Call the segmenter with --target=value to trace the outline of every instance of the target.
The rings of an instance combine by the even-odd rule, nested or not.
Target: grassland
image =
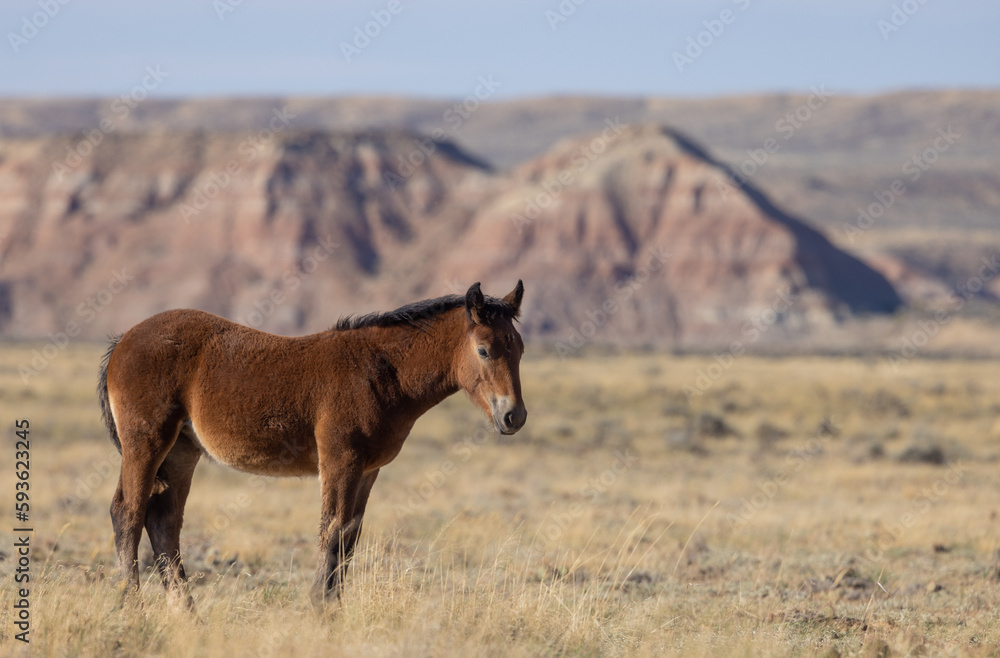
[[[72,344],[25,386],[17,372],[36,345],[7,345],[0,349],[0,425],[5,433],[0,486],[4,531],[13,526],[13,420],[31,420],[33,537],[31,645],[13,640],[13,540],[5,532],[0,567],[0,655],[280,656],[761,655],[992,655],[1000,651],[1000,518],[1000,385],[996,361],[917,360],[896,369],[878,360],[820,358],[766,359],[747,356],[709,370],[712,358],[651,353],[558,358],[529,348],[521,372],[529,415],[527,428],[504,442],[483,431],[484,419],[460,394],[422,418],[396,461],[382,472],[368,508],[365,531],[341,607],[328,617],[315,615],[308,603],[318,519],[318,487],[314,479],[258,480],[203,461],[188,505],[182,544],[198,615],[170,607],[155,576],[147,570],[140,610],[121,610],[113,578],[112,534],[107,511],[120,463],[100,424],[93,384],[101,346]],[[689,399],[683,388],[700,382],[704,391]]]

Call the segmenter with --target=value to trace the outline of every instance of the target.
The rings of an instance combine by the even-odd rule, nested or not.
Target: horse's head
[[[520,279],[514,289],[502,299],[484,297],[478,282],[467,291],[465,302],[466,318],[466,340],[460,347],[457,370],[459,384],[492,419],[498,431],[506,435],[513,434],[524,425],[527,413],[521,394],[519,364],[524,348],[522,338],[514,326],[514,321],[518,316],[524,288]]]

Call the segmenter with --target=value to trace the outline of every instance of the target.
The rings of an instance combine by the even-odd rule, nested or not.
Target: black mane
[[[358,316],[346,316],[339,319],[334,328],[338,331],[371,327],[391,327],[408,324],[418,327],[423,326],[445,312],[465,306],[465,297],[460,295],[449,295],[411,303],[389,312],[379,312]],[[501,318],[516,319],[515,309],[501,299],[485,295],[485,305],[481,315],[484,321],[488,323]]]

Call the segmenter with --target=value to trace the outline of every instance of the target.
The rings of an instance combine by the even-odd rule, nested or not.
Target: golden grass
[[[369,505],[364,534],[340,608],[326,618],[311,611],[307,593],[316,557],[318,488],[314,479],[261,480],[202,462],[187,509],[182,546],[198,617],[169,605],[157,578],[147,570],[142,609],[118,609],[108,509],[120,462],[100,423],[93,385],[101,346],[71,345],[25,386],[17,372],[37,345],[5,345],[0,352],[0,419],[10,440],[15,417],[31,420],[33,537],[32,642],[28,648],[12,638],[13,566],[10,541],[0,549],[0,654],[50,656],[437,655],[837,655],[993,655],[1000,647],[998,576],[1000,393],[996,362],[913,361],[896,372],[883,361],[828,358],[738,358],[704,393],[689,400],[683,393],[714,360],[658,354],[599,355],[564,361],[531,348],[521,366],[529,424],[505,442],[481,431],[485,421],[460,394],[421,419],[398,459],[383,471]],[[0,473],[5,524],[12,528],[13,469]],[[12,461],[12,442],[5,439],[4,465]]]

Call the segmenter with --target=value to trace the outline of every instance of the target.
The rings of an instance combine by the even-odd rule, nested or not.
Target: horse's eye
[[[488,359],[489,358],[489,354],[486,348],[482,346],[480,346],[477,351],[479,356],[484,359]]]

